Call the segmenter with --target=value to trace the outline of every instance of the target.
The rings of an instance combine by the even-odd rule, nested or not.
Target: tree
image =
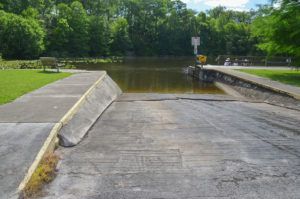
[[[262,18],[267,22],[261,26],[266,27],[269,22],[265,16],[260,16],[253,11],[243,12],[228,10],[224,7],[217,7],[206,12],[199,13],[187,8],[186,4],[180,0],[59,0],[0,0],[0,8],[7,12],[16,14],[28,23],[32,21],[41,28],[46,35],[46,45],[45,54],[59,57],[72,56],[76,57],[89,56],[97,56],[120,55],[125,54],[129,51],[136,55],[193,55],[193,50],[190,43],[191,36],[201,36],[201,43],[200,52],[208,55],[215,56],[222,54],[250,55],[259,53],[253,46],[257,43],[260,37],[258,31],[256,36],[251,37],[250,31],[250,27],[254,17]],[[292,24],[293,27],[297,27],[298,23],[296,19],[281,20]],[[298,33],[294,31],[293,39],[297,39]],[[297,48],[289,48],[289,54],[293,54],[292,50]],[[261,48],[266,40],[261,40]],[[284,0],[284,2],[297,2],[293,1]],[[291,28],[288,24],[285,28]],[[293,13],[296,14],[296,9],[294,9]],[[290,33],[296,29],[292,28]],[[293,18],[290,15],[285,17]]]
[[[36,9],[32,7],[30,7],[26,8],[26,9],[22,11],[21,15],[26,18],[32,18],[38,20],[39,20],[39,11]]]
[[[73,30],[71,26],[70,28],[69,22],[71,14],[71,8],[66,4],[62,3],[58,5],[56,9],[56,13],[57,13],[51,22],[53,24],[48,24],[47,47],[48,54],[52,56],[65,57],[70,55],[68,50],[69,48],[70,38],[72,34]]]
[[[52,25],[49,25],[48,40],[49,40],[48,47],[50,54],[60,56],[87,56],[89,51],[89,20],[85,10],[80,2],[75,1],[69,6],[63,3],[59,4],[56,9],[56,14],[53,20],[51,20]]]
[[[126,52],[127,51],[131,49],[131,42],[129,36],[128,27],[128,23],[126,19],[120,17],[113,23],[111,28],[112,32],[112,37],[111,50],[113,54],[122,55],[124,55]]]
[[[90,50],[89,54],[92,56],[105,56],[109,55],[110,51],[109,44],[110,46],[110,29],[109,24],[106,18],[101,16],[91,16],[90,19],[90,28],[89,26],[90,40],[89,42],[90,46]]]
[[[83,7],[81,3],[77,1],[75,1],[70,5],[71,11],[69,20],[69,24],[73,31],[69,39],[69,52],[74,56],[87,56],[89,51],[89,21],[86,11]]]
[[[287,55],[295,57],[295,60],[298,65],[300,65],[300,7],[300,2],[293,0],[283,0],[279,8],[269,7],[264,7],[260,10],[260,14],[254,21],[252,27],[252,32],[253,36],[258,38],[260,42],[258,45],[259,48],[265,51],[270,55]]]
[[[3,9],[8,12],[18,14],[20,14],[29,7],[35,8],[36,9],[40,12],[48,6],[50,2],[51,4],[51,0],[0,0],[0,4],[2,4]]]
[[[44,48],[44,39],[45,33],[38,21],[32,18],[26,19],[20,16],[2,11],[0,11],[0,44],[1,42],[0,50],[4,58],[13,58],[24,59],[35,58],[39,56],[43,52]]]

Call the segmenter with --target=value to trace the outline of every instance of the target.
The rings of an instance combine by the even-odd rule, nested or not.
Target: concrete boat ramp
[[[12,198],[34,160],[35,160],[49,133],[55,124],[62,122],[62,126],[58,134],[77,146],[71,147],[59,147],[57,152],[61,157],[57,176],[53,182],[46,186],[40,198],[49,199],[134,199],[143,198],[147,199],[200,198],[300,198],[300,111],[264,103],[248,101],[226,95],[148,94],[121,93],[109,78],[98,83],[104,73],[82,73],[45,87],[10,104],[0,107],[0,134],[1,138],[0,153],[1,160],[0,169],[0,198]],[[61,90],[55,87],[68,81],[73,83],[72,78],[85,79],[86,85],[77,87],[81,92],[74,94],[70,89]],[[39,99],[46,99],[45,108],[58,111],[40,113],[42,105],[38,103]],[[54,100],[46,96],[54,90],[59,93],[52,94],[59,103],[51,104]],[[16,116],[17,111],[9,111],[14,104],[20,107],[19,117]],[[87,134],[77,136],[76,132],[87,131]],[[89,128],[77,124],[94,124]],[[97,99],[99,104],[107,103],[105,107],[96,105]],[[71,98],[69,103],[58,100]],[[93,119],[84,119],[91,114]],[[108,89],[114,91],[105,93]],[[79,138],[80,142],[73,141]],[[30,100],[37,98],[35,102]]]
[[[123,94],[104,113],[89,132],[87,137],[76,147],[59,149],[62,159],[56,179],[45,189],[44,199],[83,199],[117,199],[122,198],[134,199],[143,198],[147,199],[160,198],[168,199],[179,198],[262,198],[266,199],[283,198],[300,198],[300,155],[300,121],[299,112],[265,104],[244,102],[229,100],[228,96],[196,95],[190,96],[182,95],[130,94]]]

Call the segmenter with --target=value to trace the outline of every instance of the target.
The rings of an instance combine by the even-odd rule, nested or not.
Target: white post
[[[198,50],[197,45],[194,45],[194,54],[197,55],[198,54]]]
[[[198,46],[200,46],[200,37],[192,37],[191,42],[194,47],[194,54],[197,55],[198,53]]]

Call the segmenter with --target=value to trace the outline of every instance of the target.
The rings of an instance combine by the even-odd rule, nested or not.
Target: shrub
[[[40,61],[36,60],[27,61],[23,60],[18,60],[10,61],[0,60],[0,69],[4,70],[5,69],[41,69],[42,67]]]
[[[43,52],[44,48],[44,38],[45,34],[44,30],[36,19],[32,18],[24,18],[20,16],[2,11],[0,11],[0,52],[2,52],[2,57],[8,59],[14,58],[23,59],[36,58]]]

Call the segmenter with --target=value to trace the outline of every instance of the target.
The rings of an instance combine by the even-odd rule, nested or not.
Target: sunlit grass
[[[34,70],[0,70],[0,105],[10,102],[23,95],[27,93],[35,90],[48,84],[71,75],[70,73],[63,73],[45,72]]]
[[[292,70],[284,70],[276,69],[278,70],[260,69],[242,69],[238,71],[240,71],[255,75],[271,79],[271,80],[278,81],[283,83],[292,85],[300,87],[300,71]]]

